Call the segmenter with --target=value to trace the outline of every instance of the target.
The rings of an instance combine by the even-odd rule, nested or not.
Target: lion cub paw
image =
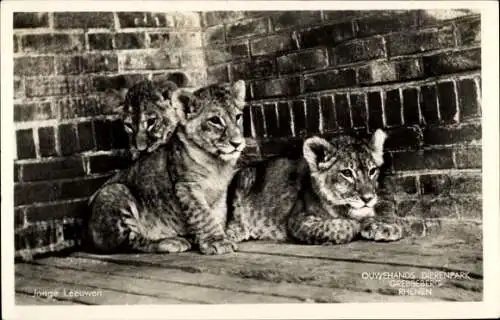
[[[364,239],[378,241],[395,241],[400,240],[403,236],[403,228],[397,224],[393,224],[374,222],[366,225],[361,231],[361,235]]]
[[[200,249],[201,253],[209,255],[215,255],[231,253],[237,250],[237,246],[234,242],[229,240],[224,239],[222,240],[215,240],[203,242],[200,243]]]

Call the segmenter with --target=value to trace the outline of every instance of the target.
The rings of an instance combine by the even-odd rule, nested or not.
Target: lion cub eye
[[[223,126],[224,124],[222,119],[218,116],[215,116],[208,119],[208,121],[212,124],[218,126]]]
[[[239,122],[242,120],[242,115],[243,117],[242,113],[238,114],[236,116],[236,121]]]
[[[372,176],[376,174],[378,169],[375,167],[369,170],[369,176]]]
[[[353,170],[347,169],[343,169],[345,170],[341,170],[340,173],[347,178],[352,178],[354,177],[352,171]]]

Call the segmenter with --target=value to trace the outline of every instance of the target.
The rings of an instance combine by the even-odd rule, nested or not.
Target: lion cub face
[[[227,84],[220,84],[208,86],[197,90],[191,93],[184,90],[175,91],[172,97],[172,104],[176,110],[180,112],[180,124],[187,138],[192,141],[195,145],[212,155],[223,160],[228,160],[237,159],[242,151],[245,147],[245,143],[242,126],[243,116],[242,112],[245,106],[245,83],[240,80],[231,85]]]
[[[383,145],[387,136],[382,130],[378,129],[373,135],[371,141],[367,142],[350,137],[340,137],[330,141],[317,137],[313,137],[306,140],[303,148],[304,156],[310,168],[312,184],[315,192],[330,205],[347,205],[350,217],[358,220],[375,215],[373,209],[377,201],[377,195],[379,168],[383,163]]]

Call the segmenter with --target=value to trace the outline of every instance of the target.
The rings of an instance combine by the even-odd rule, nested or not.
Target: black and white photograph
[[[344,307],[343,316],[359,315],[365,304],[382,309],[411,303],[420,315],[432,314],[427,303],[438,302],[453,313],[461,308],[478,316],[493,311],[490,294],[498,288],[498,212],[498,24],[486,24],[489,11],[498,11],[498,4],[484,1],[422,6],[401,2],[355,1],[336,4],[330,1],[266,1],[171,1],[130,1],[74,2],[60,1],[51,6],[28,1],[2,2],[2,57],[2,88],[2,266],[10,268],[1,275],[12,279],[2,290],[15,309],[30,306],[82,308],[88,306],[165,306],[165,310],[185,310],[183,315],[151,312],[151,317],[198,318],[192,313],[196,305],[240,305],[246,317],[314,317],[315,309]],[[120,308],[99,318],[123,318]],[[392,316],[408,317],[405,306]],[[214,318],[239,317],[221,313]],[[485,34],[496,36],[489,44]],[[66,315],[85,316],[67,310]],[[31,308],[33,318],[41,314]]]

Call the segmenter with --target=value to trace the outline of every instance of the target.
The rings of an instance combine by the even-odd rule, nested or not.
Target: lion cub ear
[[[232,86],[232,92],[235,103],[241,110],[245,107],[246,89],[245,82],[242,80],[237,80]]]
[[[120,114],[124,112],[124,106],[126,97],[128,90],[128,88],[121,88],[120,90],[112,89],[108,89],[106,90],[101,103],[105,106],[108,107],[112,114],[113,113]]]
[[[372,154],[377,165],[380,166],[384,163],[383,156],[383,149],[385,141],[387,138],[387,134],[381,129],[377,129],[374,133],[371,139],[370,144],[372,150],[374,150]]]
[[[333,145],[326,140],[322,138],[318,137],[312,137],[305,140],[303,147],[303,156],[308,164],[311,171],[312,172],[329,168],[335,159],[334,154],[335,151]]]
[[[193,93],[189,91],[182,88],[179,88],[172,93],[171,98],[171,103],[174,110],[180,123],[185,123],[184,122],[192,117],[196,109],[197,99]]]

